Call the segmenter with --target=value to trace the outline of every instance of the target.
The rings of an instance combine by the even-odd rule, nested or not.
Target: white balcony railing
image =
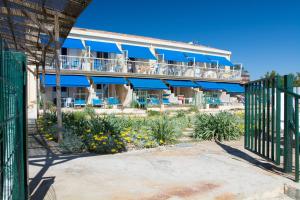
[[[164,62],[158,61],[133,61],[122,58],[114,59],[100,58],[84,57],[74,56],[60,55],[61,69],[66,70],[77,70],[90,71],[120,73],[129,73],[140,74],[159,75],[189,77],[205,78],[210,79],[237,80],[241,80],[241,70],[235,70],[227,68],[210,68],[202,67],[195,65],[188,65],[187,63],[177,64],[169,64]],[[48,66],[47,69],[54,69],[54,66]]]

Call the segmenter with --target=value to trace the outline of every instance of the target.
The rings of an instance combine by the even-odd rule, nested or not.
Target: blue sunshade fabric
[[[230,93],[243,93],[244,91],[244,86],[243,88],[240,84],[234,83],[222,83],[212,82],[200,81],[195,82],[203,89],[206,90],[223,90]]]
[[[92,79],[95,85],[96,84],[115,84],[122,85],[127,84],[127,82],[125,78],[121,77],[97,77],[93,76]]]
[[[89,80],[88,82],[87,77],[79,75],[61,75],[60,78],[60,86],[63,87],[90,87]],[[56,85],[56,75],[50,74],[46,74],[44,83],[46,87],[55,87]],[[40,79],[42,80],[42,75],[40,75]]]
[[[131,84],[135,90],[168,90],[168,87],[164,84],[162,80],[158,79],[154,79],[140,78],[129,78],[129,80]]]
[[[227,58],[219,56],[206,55],[207,58],[212,62],[218,63],[218,65],[227,66],[234,66],[234,64],[227,59]]]
[[[85,48],[81,40],[80,39],[68,38],[64,41],[62,48],[63,46],[63,48],[76,49],[85,49]]]
[[[195,88],[199,87],[198,85],[193,82],[189,80],[166,80],[166,81],[171,87],[178,88]]]
[[[193,62],[195,58],[195,62],[208,63],[212,62],[205,56],[206,55],[195,53],[185,52],[185,56],[186,55],[188,60]]]
[[[152,60],[156,60],[156,58],[152,53],[148,47],[139,46],[129,45],[124,45],[123,43],[122,48],[122,49],[128,51],[128,57],[131,58],[144,59],[148,60],[148,59]]]
[[[202,89],[207,90],[221,90],[223,89],[219,83],[214,82],[198,81],[196,82]]]
[[[230,93],[230,92],[233,93],[244,93],[245,89],[244,91],[244,86],[243,88],[240,84],[232,83],[219,83],[220,87],[224,88],[222,89],[224,90]]]
[[[122,54],[122,53],[118,47],[117,44],[113,43],[102,42],[96,41],[87,41],[89,40],[85,41],[86,46],[89,46],[91,51],[102,52],[111,53]]]
[[[170,50],[162,49],[156,49],[156,53],[162,55],[163,55],[164,60],[169,61],[183,62],[187,62],[189,61],[185,56],[183,52]]]

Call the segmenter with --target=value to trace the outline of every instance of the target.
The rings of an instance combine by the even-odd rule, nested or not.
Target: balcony
[[[206,67],[194,65],[193,63],[171,64],[166,63],[162,61],[137,61],[127,60],[123,58],[114,59],[86,57],[72,56],[60,55],[61,69],[66,70],[97,72],[121,73],[132,74],[158,75],[169,76],[173,76],[195,78],[211,79],[230,80],[241,80],[241,69],[235,70],[228,68]],[[48,66],[47,69],[53,70],[55,68],[52,66]]]

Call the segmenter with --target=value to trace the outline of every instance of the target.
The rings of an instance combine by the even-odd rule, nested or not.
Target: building
[[[120,105],[124,107],[137,106],[142,107],[146,106],[171,105],[201,105],[205,104],[216,105],[230,102],[233,96],[243,91],[241,75],[242,68],[233,64],[230,60],[231,52],[202,45],[158,39],[146,37],[79,28],[73,28],[62,46],[60,58],[61,64],[61,82],[63,103],[64,107],[81,106],[90,105],[107,107]],[[46,69],[44,80],[40,69],[39,72],[41,81],[36,84],[35,77],[31,76],[29,78],[31,93],[28,105],[36,105],[37,93],[43,87],[47,101],[55,103],[55,66],[48,65]]]

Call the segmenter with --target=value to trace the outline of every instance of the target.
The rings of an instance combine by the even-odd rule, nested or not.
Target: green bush
[[[84,144],[81,139],[78,135],[74,134],[70,131],[67,131],[63,133],[63,139],[61,143],[59,145],[65,154],[66,153],[78,153],[82,152],[86,149]]]
[[[242,134],[242,131],[240,127],[240,123],[236,115],[226,112],[218,112],[220,113],[214,115],[210,114],[198,114],[195,118],[195,130],[194,137],[201,140],[216,140],[220,141],[225,140],[234,140],[239,139]]]
[[[180,127],[175,122],[177,121],[172,119],[166,115],[164,115],[153,120],[150,126],[154,137],[159,144],[165,144],[172,143],[176,141],[176,139],[180,133]]]
[[[147,113],[149,117],[154,116],[160,116],[161,114],[161,112],[159,111],[152,110],[148,110]]]

